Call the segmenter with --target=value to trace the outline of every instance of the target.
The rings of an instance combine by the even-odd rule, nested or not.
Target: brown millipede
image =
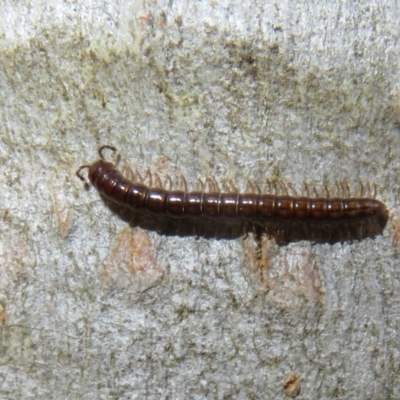
[[[86,181],[80,172],[84,169],[88,169],[89,180],[99,193],[107,199],[136,211],[148,213],[157,216],[167,216],[177,218],[203,218],[230,221],[240,220],[260,224],[267,223],[271,221],[294,221],[300,223],[343,223],[371,219],[379,219],[381,228],[385,225],[388,215],[387,207],[378,200],[371,198],[362,198],[350,197],[344,198],[312,197],[248,193],[188,191],[148,187],[141,183],[132,182],[126,178],[116,169],[115,165],[104,160],[103,152],[106,148],[116,153],[116,147],[106,145],[99,148],[100,159],[92,164],[81,166],[76,173],[81,180]]]

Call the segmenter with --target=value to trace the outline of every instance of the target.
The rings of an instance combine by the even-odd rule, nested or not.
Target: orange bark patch
[[[400,244],[400,210],[396,208],[391,211],[391,218],[393,233],[393,241],[394,245],[399,246]]]
[[[148,235],[145,231],[138,230],[133,232],[129,229],[123,229],[117,237],[116,242],[104,266],[104,279],[107,281],[117,281],[128,278],[129,282],[132,279],[141,281],[149,279],[152,280],[162,278],[162,272],[156,263],[155,251]]]
[[[269,297],[273,299],[278,306],[285,308],[299,308],[304,302],[318,304],[322,301],[323,292],[316,261],[314,256],[311,252],[310,248],[306,249],[288,248],[280,249],[273,240],[269,240],[263,236],[258,242],[251,237],[244,240],[245,256],[245,264],[254,274],[255,279],[267,289]]]
[[[35,253],[30,246],[31,240],[28,235],[14,232],[7,232],[0,238],[3,242],[3,254],[0,249],[0,262],[2,266],[1,271],[0,288],[0,292],[4,292],[12,283],[24,279],[33,279],[34,269],[36,265],[36,258]]]
[[[0,302],[0,329],[2,326],[4,321],[8,318],[8,314],[6,313],[4,308]]]
[[[59,231],[61,238],[65,240],[70,232],[71,228],[72,214],[72,210],[69,206],[65,194],[65,187],[66,179],[62,180],[60,177],[56,177],[53,182],[53,205],[52,209]],[[61,184],[58,182],[62,182]]]

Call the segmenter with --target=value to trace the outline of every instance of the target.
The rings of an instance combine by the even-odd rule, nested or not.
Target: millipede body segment
[[[204,218],[226,220],[239,220],[259,222],[277,221],[332,222],[343,222],[361,219],[375,218],[386,221],[388,214],[386,206],[378,200],[369,198],[349,198],[299,197],[295,196],[247,193],[242,194],[234,193],[170,190],[148,187],[141,183],[136,183],[127,179],[116,169],[115,165],[103,159],[102,151],[106,148],[116,151],[115,147],[103,146],[99,149],[100,159],[92,164],[81,166],[77,172],[80,179],[84,180],[80,173],[86,167],[89,171],[89,180],[102,196],[118,204],[128,207],[133,210],[159,216],[168,216],[178,218]]]

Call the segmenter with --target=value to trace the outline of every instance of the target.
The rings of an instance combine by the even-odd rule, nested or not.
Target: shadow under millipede
[[[283,246],[291,243],[305,240],[313,243],[330,244],[358,241],[368,238],[373,238],[382,234],[387,222],[387,216],[336,222],[288,221],[281,220],[262,223],[250,221],[229,221],[205,219],[183,218],[177,218],[153,215],[141,212],[136,212],[126,207],[118,205],[102,196],[102,200],[108,208],[131,226],[153,231],[163,235],[170,236],[190,237],[190,236],[219,239],[236,239],[247,234],[253,234],[257,237],[265,235],[270,239],[274,239],[278,245]]]

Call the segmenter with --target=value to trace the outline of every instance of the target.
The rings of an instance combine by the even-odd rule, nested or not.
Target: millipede
[[[342,224],[357,223],[367,220],[378,220],[378,227],[371,236],[382,232],[388,217],[387,207],[380,201],[374,198],[360,197],[319,197],[248,193],[223,192],[219,191],[205,191],[169,190],[159,187],[149,187],[140,182],[134,182],[124,177],[114,164],[105,160],[103,153],[106,149],[117,152],[115,147],[108,145],[100,146],[98,151],[100,159],[91,164],[81,165],[75,174],[83,181],[87,181],[82,174],[83,169],[88,169],[88,176],[90,182],[102,196],[112,202],[138,212],[158,216],[177,218],[204,219],[226,221],[239,221],[259,226],[274,222],[292,222],[305,225],[325,224],[338,226]]]

